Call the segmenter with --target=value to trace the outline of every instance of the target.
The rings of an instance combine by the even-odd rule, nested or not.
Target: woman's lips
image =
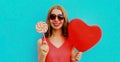
[[[53,23],[54,26],[57,27],[61,24],[59,23]]]

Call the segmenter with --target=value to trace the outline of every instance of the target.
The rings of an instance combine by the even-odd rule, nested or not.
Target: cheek
[[[53,25],[53,21],[51,19],[50,21],[50,25],[52,26]]]
[[[50,24],[54,23],[53,22],[53,20],[50,20]]]
[[[64,23],[64,20],[60,21],[63,23]]]
[[[64,20],[61,20],[62,25],[64,22]]]
[[[50,20],[50,23],[52,23],[52,20]]]

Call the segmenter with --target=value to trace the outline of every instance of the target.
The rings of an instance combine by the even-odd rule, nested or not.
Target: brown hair
[[[47,17],[46,22],[48,25],[48,30],[45,34],[45,38],[46,36],[47,38],[51,36],[52,34],[52,28],[50,24],[50,20],[49,22],[50,18],[49,17],[53,9],[56,9],[61,10],[62,13],[64,17],[64,22],[62,28],[62,34],[64,37],[68,37],[68,25],[69,21],[68,23],[68,18],[66,13],[63,7],[58,5],[54,6],[49,10]]]

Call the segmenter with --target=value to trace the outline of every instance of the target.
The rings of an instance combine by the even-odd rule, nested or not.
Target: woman
[[[80,60],[81,54],[81,52],[79,52],[75,53],[73,47],[69,42],[67,39],[68,35],[68,30],[67,32],[68,26],[68,20],[65,10],[64,11],[63,7],[59,6],[54,6],[49,10],[47,18],[48,30],[45,34],[46,39],[45,41],[42,37],[38,42],[38,62],[74,62]]]

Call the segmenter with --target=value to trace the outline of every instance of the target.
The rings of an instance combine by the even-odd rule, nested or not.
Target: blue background
[[[84,53],[83,53],[81,61],[78,62],[120,62],[120,0],[42,0],[44,1],[40,0],[0,0],[0,62],[37,62],[37,54],[38,56],[37,49],[37,41],[42,35],[36,32],[35,27],[36,23],[41,20],[45,21],[47,14],[47,13],[51,6],[58,4],[63,6],[65,8],[69,18],[69,20],[72,20],[74,18],[79,18],[83,20],[89,25],[97,25],[101,27],[103,35],[99,43],[94,47],[88,51]]]

